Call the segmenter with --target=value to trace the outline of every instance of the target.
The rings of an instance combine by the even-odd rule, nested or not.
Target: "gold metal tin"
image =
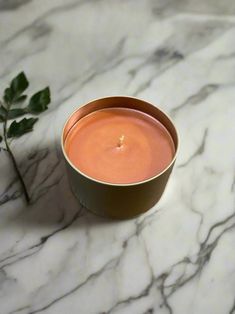
[[[160,199],[165,189],[169,177],[174,165],[178,149],[178,136],[177,131],[172,121],[166,114],[156,107],[145,101],[136,98],[123,96],[114,96],[99,99],[92,101],[76,110],[67,120],[62,132],[61,143],[62,149],[65,159],[70,183],[73,192],[83,206],[94,213],[103,216],[118,219],[128,219],[139,215],[145,212],[154,206]],[[166,169],[155,176],[140,182],[128,184],[112,184],[96,180],[88,176],[73,166],[66,154],[64,147],[66,137],[69,131],[78,120],[90,113],[97,110],[112,107],[121,107],[139,110],[152,116],[161,122],[168,130],[173,140],[175,147],[175,154],[172,161]]]

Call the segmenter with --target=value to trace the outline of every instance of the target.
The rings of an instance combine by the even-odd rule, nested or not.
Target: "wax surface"
[[[79,120],[68,133],[65,143],[65,150],[69,159],[73,165],[86,175],[98,180],[110,183],[122,184],[133,183],[145,180],[156,175],[165,169],[171,163],[175,150],[173,140],[164,126],[158,121],[152,117],[146,114],[136,110],[123,108],[109,108],[96,111]]]

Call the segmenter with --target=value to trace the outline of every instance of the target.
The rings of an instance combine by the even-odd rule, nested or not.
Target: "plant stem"
[[[7,113],[4,121],[3,128],[3,136],[6,148],[6,149],[8,152],[14,168],[19,180],[21,184],[25,199],[27,203],[28,205],[30,201],[30,198],[24,181],[17,164],[16,160],[12,151],[10,148],[7,138],[7,122],[9,109],[9,105],[7,103]]]

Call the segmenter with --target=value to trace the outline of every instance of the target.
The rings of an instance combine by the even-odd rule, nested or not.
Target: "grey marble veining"
[[[94,0],[52,0],[12,0],[0,2],[0,91],[15,74],[24,69],[31,82],[30,92],[47,85],[51,86],[53,102],[35,127],[35,131],[11,143],[32,198],[32,205],[25,207],[19,186],[5,152],[0,151],[0,314],[31,314],[35,313],[60,314],[119,314],[235,314],[235,210],[234,204],[235,182],[235,105],[235,2],[231,0],[220,1],[202,0],[147,1],[135,0],[122,1]],[[60,149],[60,135],[64,121],[75,108],[94,98],[117,94],[133,95],[154,103],[163,109],[174,119],[181,135],[181,148],[175,168],[163,198],[150,212],[136,219],[120,222],[110,221],[91,215],[77,203],[70,190]]]

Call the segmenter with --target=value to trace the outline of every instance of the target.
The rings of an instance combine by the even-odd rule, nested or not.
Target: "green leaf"
[[[29,83],[24,73],[25,72],[21,72],[11,81],[10,88],[13,94],[14,100],[15,100],[26,90],[29,85]]]
[[[51,100],[50,97],[50,91],[49,87],[46,87],[46,88],[38,92],[32,96],[29,102],[29,104],[27,108],[28,112],[34,114],[38,114],[48,109],[48,104],[49,104]]]
[[[16,101],[27,88],[29,85],[29,83],[24,73],[25,72],[21,72],[11,81],[10,86],[11,87],[6,88],[4,92],[4,100],[6,103],[10,103],[10,104]]]
[[[22,95],[16,99],[15,102],[16,103],[21,103],[25,101],[27,97],[27,95]]]
[[[3,122],[5,119],[7,112],[6,108],[4,106],[0,106],[0,122]]]
[[[6,88],[4,92],[4,96],[3,97],[5,102],[7,103],[11,103],[13,100],[13,93],[11,89],[10,88]]]
[[[0,122],[3,122],[5,120],[6,116],[7,115],[7,118],[9,120],[23,115],[27,113],[27,110],[24,108],[22,108],[12,109],[8,111],[8,116],[7,113],[7,110],[4,108],[6,107],[0,106]]]
[[[27,113],[27,111],[23,108],[16,108],[18,109],[13,109],[9,110],[8,115],[8,119],[13,119],[17,117],[19,117]]]
[[[18,122],[14,121],[13,121],[8,129],[7,133],[7,137],[9,138],[22,136],[23,135],[33,130],[33,127],[36,122],[37,122],[38,118],[24,118]]]
[[[4,106],[0,106],[0,115],[1,115],[5,116],[7,112],[7,110]]]

